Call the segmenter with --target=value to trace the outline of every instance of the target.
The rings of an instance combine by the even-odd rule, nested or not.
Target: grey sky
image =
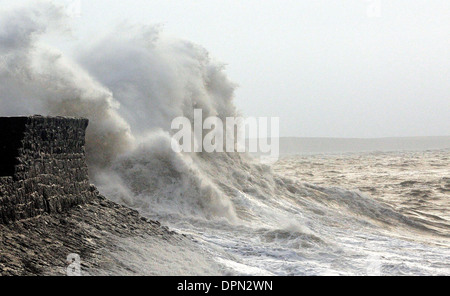
[[[352,137],[414,136],[450,135],[450,0],[381,0],[381,17],[374,17],[366,10],[378,0],[225,0],[128,0],[81,0],[81,17],[72,19],[75,27],[74,36],[81,42],[94,38],[99,32],[108,31],[117,23],[126,20],[132,23],[163,24],[166,33],[200,44],[210,51],[211,56],[228,64],[227,71],[231,79],[240,85],[236,95],[236,105],[247,116],[280,116],[281,136]],[[64,3],[75,2],[59,0]]]

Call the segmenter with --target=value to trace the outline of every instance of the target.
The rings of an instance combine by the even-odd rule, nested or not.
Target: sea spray
[[[71,60],[58,50],[40,43],[40,39],[46,32],[57,29],[55,24],[64,23],[64,10],[46,1],[39,1],[29,7],[4,13],[1,18],[1,57],[3,62],[0,71],[0,104],[2,116],[37,113],[47,115],[80,116],[89,118],[91,123],[87,135],[87,155],[92,177],[106,193],[115,192],[118,178],[129,176],[129,172],[116,172],[114,182],[106,181],[111,168],[124,168],[125,158],[143,160],[137,155],[154,157],[139,164],[144,167],[146,163],[153,165],[140,187],[134,183],[118,182],[124,185],[122,192],[133,192],[135,198],[148,192],[149,185],[157,185],[151,190],[166,189],[167,198],[177,198],[187,207],[178,210],[185,211],[197,207],[196,211],[203,211],[209,218],[215,214],[234,219],[233,208],[227,197],[195,167],[195,155],[177,155],[171,152],[170,141],[160,131],[170,131],[170,121],[177,116],[186,116],[192,119],[194,107],[201,108],[205,114],[235,115],[235,108],[232,103],[234,86],[225,76],[222,65],[213,63],[204,49],[186,41],[167,39],[154,27],[119,28],[117,32],[104,38],[91,48],[82,50],[81,63]],[[166,180],[172,175],[171,184],[165,184],[162,180]],[[188,200],[189,191],[196,199]],[[169,167],[158,172],[164,165]],[[167,190],[172,184],[173,191]],[[123,200],[133,198],[123,196]]]
[[[64,9],[46,1],[36,1],[26,7],[0,13],[0,116],[29,114],[82,116],[90,119],[86,145],[91,177],[105,195],[139,210],[144,215],[157,218],[172,227],[191,235],[212,258],[236,274],[265,274],[292,275],[332,273],[343,274],[366,273],[374,258],[382,258],[379,271],[389,270],[394,274],[429,273],[437,272],[448,274],[448,268],[441,263],[450,260],[449,250],[430,243],[432,239],[419,241],[417,231],[427,231],[412,217],[408,217],[360,192],[305,184],[291,176],[274,173],[272,167],[259,163],[242,153],[176,153],[171,148],[172,134],[171,121],[180,115],[194,122],[194,109],[201,109],[205,117],[216,116],[222,120],[239,115],[233,103],[234,85],[226,76],[223,65],[212,60],[205,48],[190,42],[165,36],[158,26],[120,26],[111,34],[97,38],[95,44],[86,48],[77,48],[78,56],[70,59],[60,51],[41,42],[47,32],[64,29],[65,17]]]

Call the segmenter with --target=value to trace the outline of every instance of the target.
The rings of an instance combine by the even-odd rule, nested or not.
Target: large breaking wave
[[[62,9],[48,2],[38,2],[32,6],[5,13],[0,20],[0,55],[1,59],[0,78],[0,112],[2,116],[9,115],[40,114],[47,115],[82,116],[90,119],[87,140],[87,154],[92,176],[106,192],[120,200],[133,204],[137,196],[144,194],[157,194],[165,196],[184,195],[178,198],[178,205],[184,209],[201,211],[208,216],[215,214],[230,217],[234,215],[232,205],[212,182],[195,165],[195,155],[184,155],[173,153],[170,147],[170,125],[173,118],[180,116],[192,118],[194,108],[202,109],[205,115],[234,116],[236,111],[232,102],[234,86],[224,74],[223,65],[211,61],[206,50],[187,41],[166,38],[156,27],[148,26],[122,27],[109,36],[104,36],[94,47],[81,49],[76,62],[67,57],[63,53],[40,42],[40,37],[47,32],[58,29],[64,23],[65,15]]]
[[[170,123],[174,117],[183,116],[193,119],[194,109],[202,109],[204,116],[217,116],[221,118],[238,115],[233,100],[235,85],[227,78],[222,64],[213,61],[205,49],[190,42],[167,37],[155,26],[122,26],[109,36],[103,36],[91,47],[78,49],[79,55],[71,59],[58,50],[42,43],[40,38],[51,31],[58,31],[65,27],[65,15],[61,8],[49,2],[41,1],[0,15],[0,116],[31,114],[81,116],[91,119],[87,139],[87,154],[91,177],[106,196],[140,210],[143,214],[159,218],[174,227],[193,234],[209,248],[218,261],[239,273],[262,274],[318,274],[332,270],[354,273],[364,268],[364,259],[370,250],[389,246],[376,237],[385,230],[378,225],[396,225],[424,230],[423,226],[395,212],[391,207],[377,202],[361,193],[342,190],[338,188],[322,188],[297,182],[274,174],[271,167],[257,163],[244,154],[228,153],[204,154],[176,153],[172,151]],[[359,253],[351,249],[358,243],[363,245]],[[338,262],[342,256],[355,263]],[[367,245],[367,241],[375,241],[376,247]],[[360,235],[366,238],[352,240]]]

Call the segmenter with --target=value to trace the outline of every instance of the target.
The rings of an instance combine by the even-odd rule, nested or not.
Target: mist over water
[[[223,65],[212,61],[204,47],[186,41],[167,37],[157,26],[121,26],[111,35],[103,36],[91,47],[78,49],[79,56],[69,57],[60,51],[42,43],[42,35],[65,28],[65,16],[62,9],[48,2],[39,2],[33,5],[0,14],[0,116],[9,116],[33,114],[88,117],[90,121],[87,138],[87,157],[92,180],[107,197],[137,209],[144,215],[155,218],[192,236],[203,250],[224,268],[221,272],[235,274],[366,274],[373,266],[369,258],[377,258],[379,264],[384,264],[383,272],[390,274],[450,274],[449,267],[441,262],[450,262],[448,233],[435,231],[419,220],[399,212],[393,207],[359,191],[350,191],[337,187],[329,188],[304,183],[272,168],[258,163],[245,154],[229,153],[176,153],[172,151],[170,123],[175,117],[184,116],[192,120],[194,109],[202,109],[204,117],[217,116],[222,119],[238,115],[233,102],[234,85],[225,75]]]

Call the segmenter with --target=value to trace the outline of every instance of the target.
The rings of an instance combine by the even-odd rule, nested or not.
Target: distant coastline
[[[367,152],[382,151],[382,152],[393,151],[414,151],[431,150],[450,149],[450,136],[436,136],[434,137],[398,137],[376,138],[306,138],[286,137],[280,138],[280,154],[300,154],[323,153]]]
[[[287,137],[280,137],[280,155],[304,154],[337,153],[366,152],[410,151],[416,151],[435,150],[450,149],[450,136],[432,136],[428,137],[396,137],[374,138],[341,138]]]

